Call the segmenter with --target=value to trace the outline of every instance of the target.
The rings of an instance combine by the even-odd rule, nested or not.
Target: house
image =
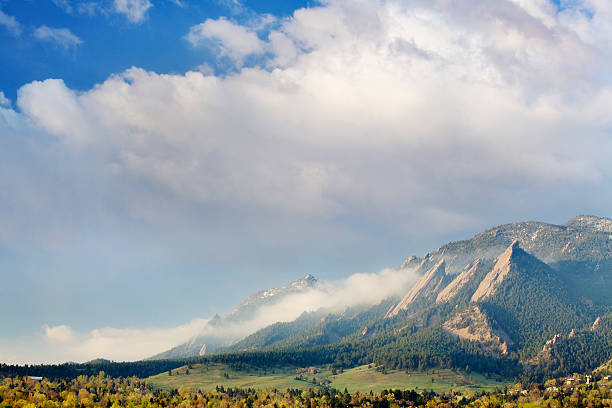
[[[591,375],[587,375],[585,376],[586,382],[586,384],[589,384],[593,382],[593,377]]]
[[[29,379],[36,381],[42,381],[43,379],[43,377],[35,376],[29,376]]]

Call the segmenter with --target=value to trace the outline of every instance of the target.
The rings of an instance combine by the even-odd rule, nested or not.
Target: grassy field
[[[314,387],[328,386],[341,390],[347,389],[351,392],[379,391],[383,389],[407,389],[443,391],[458,390],[465,392],[495,389],[497,387],[501,388],[509,382],[498,379],[486,378],[479,374],[469,374],[443,369],[438,369],[421,372],[409,372],[390,370],[384,374],[372,366],[362,366],[335,373],[326,369],[318,368],[315,372],[296,374],[296,368],[282,368],[263,370],[252,370],[236,371],[223,364],[210,364],[206,365],[195,365],[190,369],[183,367],[172,371],[171,377],[167,372],[148,378],[154,386],[166,389],[184,387],[206,390],[214,390],[216,386],[264,389],[285,389],[289,388],[308,389]]]

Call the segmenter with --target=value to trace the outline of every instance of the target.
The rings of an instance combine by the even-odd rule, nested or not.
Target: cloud
[[[209,320],[197,318],[185,324],[176,327],[168,328],[134,329],[120,329],[108,327],[99,329],[95,329],[81,336],[80,340],[71,345],[80,359],[85,360],[100,356],[104,356],[114,360],[123,361],[143,359],[175,345],[186,341],[202,330]]]
[[[51,28],[45,25],[44,25],[37,28],[34,32],[34,37],[41,41],[45,41],[54,43],[59,46],[65,49],[78,46],[82,43],[82,40],[71,32],[68,28]]]
[[[245,57],[255,54],[261,54],[265,52],[265,46],[264,42],[260,40],[255,32],[250,29],[227,20],[226,18],[222,17],[216,20],[209,19],[198,25],[191,27],[189,32],[185,37],[191,45],[196,46],[215,40],[218,44],[221,56],[226,56],[236,61],[240,64]]]
[[[349,307],[374,305],[389,297],[403,295],[415,284],[419,277],[412,269],[385,269],[377,273],[358,273],[351,275],[347,278],[331,282],[320,282],[319,286],[308,291],[288,296],[276,305],[262,307],[252,321],[239,325],[249,331],[241,333],[245,335],[279,321],[288,322],[294,320],[304,312],[310,312],[322,309],[331,312],[340,312]]]
[[[114,13],[124,16],[129,22],[137,24],[142,22],[146,19],[149,9],[153,7],[151,0],[116,0],[94,1],[64,0],[52,0],[56,6],[68,14],[73,15],[83,15],[94,16],[99,15],[108,16]],[[183,2],[179,0],[169,0],[180,7],[184,6]]]
[[[55,5],[59,8],[63,10],[68,13],[73,13],[74,11],[70,0],[52,0]]]
[[[101,357],[107,358],[117,361],[130,361],[143,359],[187,340],[203,330],[209,320],[196,318],[189,322],[175,327],[168,328],[122,329],[106,327],[83,332],[79,332],[66,325],[50,326],[45,324],[42,329],[42,337],[28,337],[20,339],[17,344],[13,343],[9,345],[0,343],[0,359],[7,363],[57,363],[71,361],[84,362]]]
[[[146,19],[147,13],[148,11],[153,5],[150,0],[114,0],[114,5],[115,11],[119,13],[124,14],[129,21],[133,23],[140,23]]]
[[[195,46],[208,39],[217,39],[224,54],[239,59],[268,50],[272,55],[262,66],[249,68],[225,77],[214,77],[210,71],[168,75],[133,68],[111,77],[95,88],[78,94],[56,81],[34,82],[23,87],[18,102],[27,119],[66,142],[85,141],[111,163],[116,172],[150,183],[159,195],[169,195],[188,205],[245,209],[308,216],[366,219],[389,228],[407,230],[462,230],[495,207],[511,212],[522,205],[516,197],[532,196],[534,202],[547,202],[571,185],[600,190],[610,171],[604,156],[610,151],[606,110],[611,88],[604,78],[611,61],[598,33],[607,31],[605,22],[598,23],[599,9],[595,9],[587,38],[567,22],[572,13],[502,1],[454,7],[444,2],[405,4],[397,1],[344,3],[332,1],[321,7],[297,10],[263,41],[250,29],[225,19],[209,20],[192,28],[186,38]],[[492,206],[474,198],[483,194],[496,200]],[[50,103],[57,96],[67,110]]]
[[[4,26],[12,35],[17,36],[21,35],[22,29],[21,24],[17,21],[15,17],[7,15],[0,9],[0,26]]]
[[[43,328],[44,335],[46,339],[52,342],[57,342],[64,343],[69,342],[73,340],[74,334],[72,329],[68,326],[64,325],[60,325],[52,327],[48,325],[44,325]]]
[[[195,45],[208,38],[218,38],[224,53],[238,59],[270,48],[274,54],[264,67],[249,68],[223,78],[192,71],[182,75],[165,75],[134,68],[113,76],[94,88],[79,95],[57,80],[30,83],[20,90],[19,105],[28,119],[69,144],[83,140],[109,160],[116,172],[151,183],[160,195],[170,194],[185,203],[271,211],[309,217],[346,216],[386,224],[386,228],[435,231],[464,229],[492,207],[509,209],[518,205],[516,197],[533,194],[534,201],[547,200],[570,184],[600,188],[610,170],[604,157],[609,151],[606,105],[610,98],[610,85],[600,81],[610,60],[601,56],[598,38],[580,40],[573,29],[549,9],[531,13],[517,4],[499,1],[457,9],[444,3],[363,2],[350,5],[331,1],[326,6],[298,10],[263,42],[250,29],[224,19],[209,20],[191,29],[187,39]],[[496,199],[493,207],[473,198],[483,194]],[[593,19],[592,33],[600,30]]]
[[[10,108],[11,104],[11,102],[5,95],[1,90],[0,92],[0,107],[6,107]]]
[[[18,92],[18,98],[21,109],[27,111],[30,116],[39,118],[46,131],[64,138],[65,142],[69,144],[79,143],[85,140],[91,132],[85,120],[79,119],[83,114],[82,108],[79,103],[77,94],[73,91],[67,88],[62,80],[49,79],[42,82],[33,82],[21,88]],[[41,88],[45,88],[44,97],[47,98],[47,103],[41,103],[40,98],[44,96],[37,92]]]
[[[193,71],[182,75],[162,75],[133,67],[74,99],[72,109],[50,115],[36,113],[57,87],[48,82],[25,85],[19,102],[31,119],[65,139],[83,138],[108,151],[112,151],[122,171],[139,176],[193,202],[256,206],[293,213],[366,215],[392,211],[400,220],[413,214],[445,214],[444,219],[467,219],[465,211],[478,213],[476,196],[481,190],[500,198],[518,178],[526,181],[514,187],[523,191],[542,191],[540,187],[571,183],[599,184],[607,170],[602,155],[608,148],[604,114],[610,91],[605,83],[594,82],[609,64],[593,47],[601,45],[578,40],[574,32],[551,14],[556,26],[549,27],[516,4],[500,1],[458,9],[444,3],[406,5],[400,2],[373,3],[365,1],[349,5],[334,1],[323,7],[299,10],[263,43],[254,33],[225,19],[209,20],[191,29],[187,39],[195,45],[208,38],[218,38],[224,53],[238,59],[270,47],[284,63],[279,67],[249,68],[223,79]],[[59,130],[57,123],[83,123],[76,129],[71,124]]]
[[[54,4],[65,12],[72,15],[76,14],[83,15],[94,16],[98,14],[108,14],[108,8],[99,2],[95,1],[86,1],[64,0],[52,0]]]

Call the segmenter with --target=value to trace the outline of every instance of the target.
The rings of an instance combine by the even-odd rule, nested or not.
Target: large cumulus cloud
[[[134,68],[114,76],[88,92],[76,93],[57,79],[31,83],[21,88],[18,103],[24,114],[68,146],[78,143],[101,152],[122,172],[142,178],[188,201],[245,206],[311,216],[386,211],[403,215],[403,207],[413,213],[454,213],[466,217],[477,207],[470,196],[480,190],[488,196],[504,196],[508,188],[535,192],[550,183],[602,183],[608,170],[603,160],[609,152],[608,113],[610,90],[605,76],[610,64],[608,43],[598,41],[608,30],[606,5],[588,4],[589,14],[574,8],[559,12],[550,2],[451,2],[333,1],[320,7],[299,10],[269,34],[267,44],[272,56],[264,63],[221,78],[193,71],[182,75],[165,75]],[[223,51],[230,54],[234,44],[230,40]],[[245,49],[238,43],[240,56]]]

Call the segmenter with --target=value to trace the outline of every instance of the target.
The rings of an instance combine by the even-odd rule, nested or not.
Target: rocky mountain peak
[[[482,265],[482,261],[478,258],[475,262],[466,266],[463,272],[462,272],[447,286],[440,292],[436,300],[436,303],[442,303],[448,301],[458,294],[460,291],[474,276],[479,267]]]
[[[525,252],[520,248],[518,240],[515,239],[512,243],[497,259],[492,271],[487,274],[472,297],[471,301],[476,302],[486,298],[495,293],[498,287],[505,279],[510,272],[512,268],[511,264],[521,255]]]
[[[418,257],[414,255],[412,255],[405,260],[400,267],[400,269],[404,269],[417,267],[421,264],[422,260]]]
[[[520,248],[519,240],[517,239],[515,239],[511,244],[508,249],[510,251],[514,252]]]
[[[401,311],[406,309],[409,305],[417,300],[421,300],[427,302],[436,299],[441,290],[449,283],[450,277],[446,274],[445,265],[445,260],[441,259],[430,269],[425,274],[409,292],[405,296],[398,304],[387,313],[387,317],[392,317],[396,315]]]
[[[305,276],[291,283],[289,286],[294,288],[298,287],[302,288],[311,287],[315,285],[318,281],[318,279],[312,275],[310,274],[306,274]]]
[[[515,239],[509,247],[497,258],[498,262],[503,262],[501,263],[508,264],[514,262],[520,257],[527,254],[521,247],[518,239]]]

